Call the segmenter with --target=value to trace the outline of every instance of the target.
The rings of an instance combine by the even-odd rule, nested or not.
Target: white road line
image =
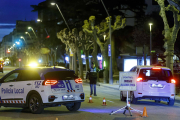
[[[174,104],[180,105],[180,103],[176,103]]]
[[[113,101],[107,100],[108,101],[114,103]]]

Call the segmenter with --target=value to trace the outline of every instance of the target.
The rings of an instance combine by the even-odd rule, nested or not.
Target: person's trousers
[[[92,95],[93,93],[93,87],[94,85],[94,95],[96,95],[96,84],[90,84],[90,92],[91,90],[90,95]]]

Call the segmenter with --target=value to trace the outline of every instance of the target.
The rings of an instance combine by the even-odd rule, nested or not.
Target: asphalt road
[[[130,116],[128,112],[127,111],[125,116],[122,111],[120,111],[112,115],[108,115],[113,111],[115,111],[125,106],[126,106],[126,102],[124,102],[120,101],[119,96],[119,91],[114,89],[108,88],[106,88],[102,86],[97,86],[97,95],[99,96],[92,96],[93,103],[88,103],[89,99],[90,88],[88,84],[84,84],[85,98],[86,100],[81,104],[81,108],[76,112],[69,112],[66,108],[65,106],[45,108],[43,113],[41,114],[33,114],[28,110],[24,110],[21,108],[9,108],[1,107],[0,110],[0,120],[122,120],[120,119],[127,120],[144,120],[142,119],[151,120],[179,120],[180,118],[180,103],[176,102],[174,106],[168,106],[165,102],[157,103],[153,101],[144,100],[146,101],[140,101],[139,100],[137,104],[131,104],[131,108],[137,109],[143,111],[144,107],[146,107],[148,117],[146,118],[140,116],[141,114],[137,112],[133,111],[132,112],[133,116]],[[1,77],[7,73],[7,72],[12,70],[14,68],[6,67],[5,66],[4,73],[0,73],[0,77]],[[103,98],[105,97],[107,105],[108,106],[102,106]]]

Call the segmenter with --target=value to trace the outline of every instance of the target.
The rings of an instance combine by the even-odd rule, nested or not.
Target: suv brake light
[[[143,78],[139,77],[137,79],[138,82],[142,81],[142,79]]]
[[[41,84],[44,85],[54,85],[58,83],[58,80],[46,80]]]
[[[171,83],[175,83],[174,84],[177,82],[173,79],[171,79]]]
[[[82,79],[80,78],[78,78],[74,80],[76,81],[74,82],[78,83],[82,83]]]
[[[159,68],[156,67],[151,69],[155,70],[161,70],[161,68],[160,68]]]

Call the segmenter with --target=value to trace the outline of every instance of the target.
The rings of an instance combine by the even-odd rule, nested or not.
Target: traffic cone
[[[143,113],[142,117],[148,117],[146,109],[146,107],[144,107]]]
[[[106,106],[106,101],[104,96],[103,100],[103,104],[101,105]]]
[[[90,96],[88,104],[89,103],[93,103],[92,100],[91,94]]]

